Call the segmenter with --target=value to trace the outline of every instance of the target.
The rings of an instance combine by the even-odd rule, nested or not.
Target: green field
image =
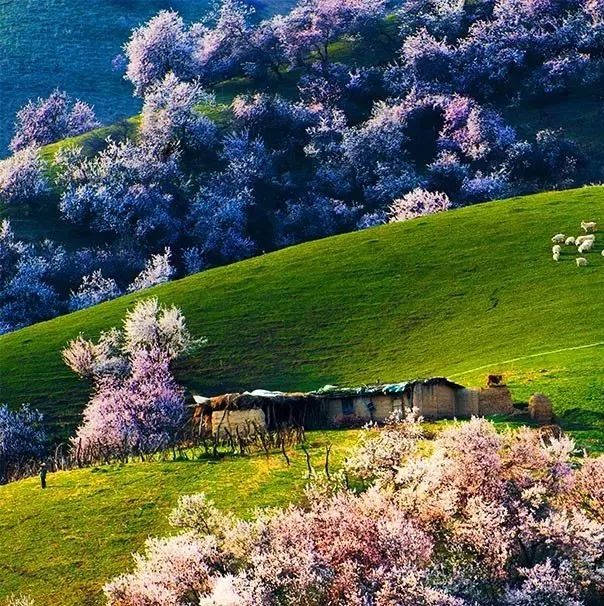
[[[229,457],[220,461],[149,462],[49,474],[48,490],[41,491],[35,478],[0,487],[0,605],[11,594],[27,594],[35,599],[36,606],[90,606],[103,603],[101,589],[107,579],[128,569],[132,565],[131,553],[141,548],[148,535],[166,535],[170,530],[166,517],[180,495],[204,492],[220,507],[242,516],[250,516],[256,507],[281,506],[300,499],[307,480],[306,458],[300,450],[290,453],[291,465],[289,469],[281,455],[245,457]],[[326,445],[333,445],[330,461],[337,466],[358,438],[359,431],[309,432],[307,439],[314,465],[319,473],[323,465]]]
[[[604,414],[604,323],[602,231],[587,268],[576,268],[574,248],[565,250],[559,263],[550,260],[550,235],[559,231],[576,234],[581,219],[604,220],[604,187],[591,187],[478,205],[427,218],[316,241],[196,275],[27,328],[0,338],[1,400],[14,405],[27,401],[43,410],[64,436],[72,431],[86,398],[88,386],[77,380],[62,363],[60,352],[66,341],[81,332],[90,337],[118,323],[136,298],[152,295],[182,308],[195,335],[208,337],[208,346],[178,366],[177,377],[188,387],[204,395],[251,388],[307,390],[329,383],[357,384],[447,374],[469,385],[481,385],[487,372],[504,371],[516,398],[523,401],[533,390],[552,395],[556,412],[567,427],[580,421],[587,440],[599,440]]]

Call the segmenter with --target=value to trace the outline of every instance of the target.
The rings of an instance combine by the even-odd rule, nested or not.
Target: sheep
[[[581,244],[586,241],[594,241],[595,239],[595,235],[593,234],[588,234],[590,235],[585,235],[579,236],[575,238],[575,245],[579,246]]]
[[[596,229],[596,222],[592,221],[588,222],[584,221],[581,222],[581,227],[586,233],[589,232],[594,232]]]
[[[562,233],[558,233],[551,238],[552,243],[555,244],[562,244],[564,241],[566,236]]]
[[[583,267],[588,265],[588,260],[582,257],[578,257],[577,259],[576,257],[576,263],[578,267]]]
[[[585,240],[578,248],[578,253],[581,254],[591,251],[591,250],[593,246],[593,240]]]
[[[560,258],[560,253],[558,252],[554,252],[552,255],[553,260],[556,262],[558,262]]]
[[[601,252],[601,253],[604,258],[604,248]]]
[[[559,255],[561,251],[561,246],[557,244],[552,247],[552,252],[553,254],[557,254]]]
[[[575,238],[571,236],[571,237],[566,238],[565,242],[563,243],[567,246],[575,245],[576,243]]]

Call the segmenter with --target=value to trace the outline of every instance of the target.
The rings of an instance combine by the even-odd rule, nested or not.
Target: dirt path
[[[449,375],[450,378],[458,377],[478,371],[507,364],[532,358],[542,357],[547,355],[561,353],[567,351],[581,350],[600,346],[604,346],[604,341],[593,343],[578,346],[563,348],[555,350],[545,351],[537,353],[515,358],[484,365],[465,371]]]

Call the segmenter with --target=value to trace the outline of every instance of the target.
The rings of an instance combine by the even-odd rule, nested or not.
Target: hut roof
[[[333,385],[326,385],[310,394],[321,397],[331,397],[335,398],[360,396],[367,395],[390,394],[401,394],[418,384],[430,385],[439,384],[444,384],[456,389],[461,389],[463,386],[450,380],[445,377],[434,377],[426,379],[415,379],[394,383],[365,385],[358,387],[348,387]]]
[[[201,404],[216,410],[224,409],[228,408],[234,410],[243,410],[263,407],[268,401],[279,404],[293,404],[309,398],[309,394],[293,392],[295,393],[290,393],[262,390],[255,390],[251,392],[235,393],[226,394],[207,399],[209,400]]]
[[[193,396],[196,406],[206,406],[215,410],[225,409],[242,410],[261,407],[269,401],[279,404],[294,404],[301,403],[310,399],[338,398],[387,394],[401,394],[419,384],[431,385],[436,384],[444,384],[456,389],[464,387],[444,377],[434,377],[426,379],[418,379],[394,383],[366,385],[358,387],[351,387],[331,385],[326,385],[315,391],[306,393],[273,391],[260,389],[238,393],[229,393],[209,398],[197,395]]]

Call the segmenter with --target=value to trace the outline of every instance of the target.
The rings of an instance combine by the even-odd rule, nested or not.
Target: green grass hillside
[[[284,506],[301,498],[306,480],[306,458],[300,450],[290,453],[291,467],[287,467],[282,455],[243,457],[229,457],[220,461],[188,461],[136,463],[50,474],[47,491],[42,491],[36,478],[0,487],[0,605],[8,596],[26,594],[35,599],[36,606],[90,606],[103,603],[101,587],[113,576],[127,570],[132,564],[131,552],[142,549],[145,539],[150,535],[162,536],[170,532],[166,517],[181,495],[204,491],[219,507],[248,518],[256,507]],[[334,446],[329,460],[337,467],[357,439],[358,431],[311,432],[306,436],[313,464],[318,471],[323,467],[326,444]]]
[[[27,328],[0,338],[0,399],[14,405],[27,401],[42,409],[64,434],[74,429],[89,387],[76,379],[62,363],[60,352],[67,341],[81,332],[91,337],[118,322],[137,297],[152,295],[182,308],[194,334],[207,336],[208,347],[178,366],[178,378],[190,388],[206,395],[246,388],[311,389],[327,383],[359,384],[377,380],[394,381],[416,376],[449,375],[467,384],[481,384],[487,372],[504,371],[517,399],[523,399],[536,390],[553,396],[555,408],[565,424],[578,423],[585,429],[601,430],[604,417],[604,314],[604,259],[601,255],[603,232],[586,268],[576,268],[574,248],[565,250],[559,263],[551,261],[550,236],[559,231],[576,235],[581,219],[604,220],[604,187],[591,187],[484,204],[417,220],[316,241],[213,270]],[[585,440],[598,437],[588,433]]]

